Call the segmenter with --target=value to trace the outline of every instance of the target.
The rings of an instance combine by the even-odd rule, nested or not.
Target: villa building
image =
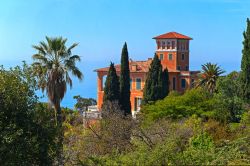
[[[169,86],[170,90],[174,90],[182,93],[186,90],[192,88],[193,83],[197,77],[198,71],[189,71],[189,42],[193,38],[174,32],[170,32],[165,34],[160,35],[153,38],[156,42],[156,49],[155,53],[158,55],[164,70],[167,66],[169,74]],[[146,79],[147,72],[149,71],[149,68],[153,58],[149,58],[144,61],[134,61],[130,60],[129,64],[130,68],[130,72],[131,96],[130,96],[132,115],[136,114],[136,112],[140,110],[140,105],[142,100],[143,94],[143,90]],[[109,67],[105,67],[107,68],[102,68],[95,70],[97,73],[97,108],[100,109],[102,105],[103,101],[105,79],[109,69]],[[115,66],[117,74],[120,75],[120,64]]]

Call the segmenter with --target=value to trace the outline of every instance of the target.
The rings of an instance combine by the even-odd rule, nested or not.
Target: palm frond
[[[69,75],[67,71],[66,73],[66,81],[70,86],[71,89],[72,87],[72,80]]]
[[[46,51],[40,46],[34,45],[32,45],[33,48],[39,51],[40,54],[46,55]]]
[[[221,74],[223,74],[225,71],[220,68],[221,67],[216,64],[213,64],[209,62],[210,63],[203,64],[202,67],[202,71],[200,75],[198,75],[198,80],[196,82],[196,87],[202,87],[206,89],[211,93],[213,93],[215,90],[217,80]]]
[[[69,60],[73,61],[77,62],[76,61],[80,62],[81,60],[80,56],[76,55],[74,55],[70,57]]]
[[[83,79],[83,75],[79,69],[80,68],[75,67],[77,66],[73,66],[68,70],[71,70],[72,74],[78,78],[78,79],[82,80]]]
[[[83,75],[80,70],[76,66],[76,62],[80,61],[80,56],[76,55],[71,56],[71,52],[73,48],[74,48],[79,44],[75,43],[68,48],[66,46],[67,39],[60,37],[53,38],[46,36],[46,40],[41,42],[36,46],[32,46],[39,52],[33,55],[34,62],[32,66],[34,67],[34,73],[38,80],[38,85],[42,90],[42,91],[46,90],[46,92],[50,100],[53,104],[56,107],[60,106],[60,103],[64,96],[67,90],[67,85],[72,86],[72,80],[68,72],[71,72],[73,76],[75,76],[82,81]]]
[[[71,50],[77,46],[78,46],[79,43],[74,43],[67,49],[67,53],[70,55],[71,54]]]
[[[35,54],[32,56],[33,60],[38,61],[39,61],[46,64],[47,62],[48,64],[48,60],[44,55],[40,54]]]

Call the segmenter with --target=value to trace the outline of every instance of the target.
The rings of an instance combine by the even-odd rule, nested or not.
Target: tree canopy
[[[107,101],[111,101],[109,102],[115,101],[119,102],[120,96],[120,92],[119,79],[116,73],[116,70],[114,66],[114,63],[111,63],[110,66],[106,80],[104,90],[104,97],[103,102],[105,103]]]
[[[151,63],[147,76],[145,83],[143,94],[143,103],[145,104],[154,101],[158,101],[156,100],[162,99],[167,96],[169,89],[168,91],[169,85],[168,71],[166,68],[163,72],[161,63],[157,55],[155,54],[153,61]]]

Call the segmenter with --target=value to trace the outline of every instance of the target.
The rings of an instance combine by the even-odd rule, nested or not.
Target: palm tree
[[[59,132],[58,146],[59,146],[57,154],[58,160],[58,165],[63,165],[63,132],[62,125],[63,121],[62,116],[62,112],[60,107],[60,103],[64,97],[67,90],[67,84],[72,88],[72,80],[70,77],[70,73],[75,76],[82,81],[83,75],[81,72],[76,66],[76,62],[80,62],[80,57],[77,55],[72,55],[72,49],[79,45],[76,43],[72,44],[68,49],[66,46],[67,39],[64,39],[61,37],[52,38],[46,37],[46,42],[42,41],[37,45],[33,45],[33,48],[39,52],[32,56],[34,61],[33,65],[34,73],[38,80],[38,86],[44,93],[45,89],[50,102],[54,106],[56,117],[56,125],[58,126]]]
[[[216,82],[220,75],[224,73],[225,71],[222,70],[217,64],[213,64],[209,62],[203,65],[202,66],[202,70],[196,83],[196,87],[202,87],[209,91],[211,94],[215,91],[216,83]]]

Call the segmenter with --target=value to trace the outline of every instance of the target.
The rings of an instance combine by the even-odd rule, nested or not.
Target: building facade
[[[186,90],[192,88],[193,82],[197,79],[197,75],[200,71],[189,71],[189,42],[193,39],[189,37],[176,32],[170,32],[154,37],[156,44],[156,50],[155,52],[161,61],[163,69],[168,68],[169,76],[169,90],[173,90],[182,93]],[[149,70],[150,65],[152,61],[152,58],[148,58],[147,60],[143,61],[134,61],[130,60],[129,64],[130,70],[130,74],[131,94],[130,98],[131,104],[132,115],[136,114],[136,112],[140,110],[140,107],[143,95],[143,90],[146,79],[147,73]],[[109,69],[109,67],[94,70],[97,72],[97,108],[100,109],[102,105],[103,101],[104,89],[105,80]],[[118,75],[120,75],[120,65],[116,65],[115,67]]]

